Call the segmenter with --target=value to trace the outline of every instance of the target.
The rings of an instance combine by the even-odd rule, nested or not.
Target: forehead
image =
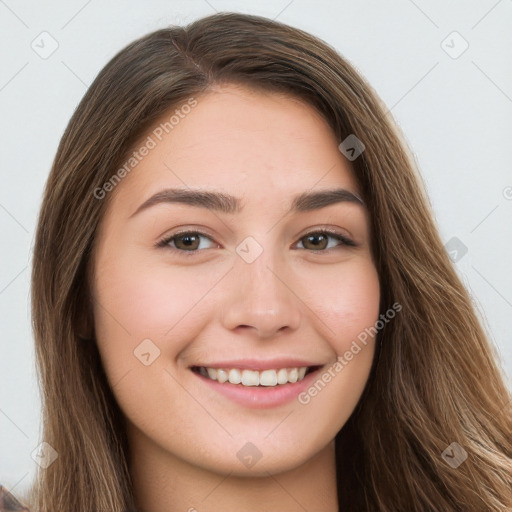
[[[230,191],[244,198],[243,204],[261,206],[273,201],[288,202],[287,198],[312,189],[342,187],[359,195],[358,185],[349,161],[338,151],[338,142],[324,118],[310,105],[296,98],[274,93],[261,92],[234,85],[225,85],[194,98],[195,104],[185,100],[181,105],[195,105],[191,108],[180,108],[179,104],[161,116],[134,146],[134,151],[146,144],[152,147],[147,153],[117,186],[111,199],[115,208],[133,212],[143,200],[162,189],[175,187]]]

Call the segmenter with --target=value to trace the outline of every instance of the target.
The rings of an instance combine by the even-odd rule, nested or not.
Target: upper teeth
[[[219,369],[200,367],[200,373],[205,376],[222,383],[228,382],[232,384],[241,384],[245,386],[273,386],[301,381],[305,376],[308,367],[293,368],[271,369],[262,371],[231,369]]]

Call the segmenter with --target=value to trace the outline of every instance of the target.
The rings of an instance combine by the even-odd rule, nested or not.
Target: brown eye
[[[322,233],[316,234],[310,234],[306,236],[301,239],[306,242],[303,244],[306,249],[325,249],[328,244],[328,237]]]
[[[181,235],[173,237],[173,241],[174,239],[176,248],[186,250],[196,250],[199,245],[199,237],[195,234],[184,234],[186,235]]]
[[[178,233],[166,238],[157,244],[160,247],[165,247],[175,251],[194,253],[209,247],[200,247],[202,238],[212,241],[210,237],[203,233],[192,231]]]
[[[204,233],[193,231],[189,231],[174,234],[155,244],[159,247],[166,248],[176,252],[187,253],[191,256],[195,253],[197,253],[204,249],[208,249],[209,247],[201,247],[201,239],[203,238],[213,243],[213,239]],[[302,237],[298,243],[302,243],[304,249],[319,252],[327,252],[331,249],[341,246],[350,246],[355,247],[356,245],[352,240],[338,233],[323,230],[309,233]],[[334,244],[329,244],[330,239],[339,242]]]
[[[356,244],[351,240],[340,234],[328,231],[318,231],[309,233],[300,239],[303,241],[303,245],[305,249],[320,252],[343,245],[354,247]],[[329,239],[334,239],[338,241],[338,244],[329,246]]]

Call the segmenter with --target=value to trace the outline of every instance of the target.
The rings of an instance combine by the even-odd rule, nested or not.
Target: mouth
[[[297,383],[303,381],[307,376],[320,368],[320,365],[306,366],[266,369],[261,371],[248,369],[234,368],[217,368],[201,366],[192,366],[191,370],[195,373],[209,380],[215,381],[220,384],[234,385],[244,387],[263,387],[267,388],[284,386]]]
[[[315,381],[325,364],[309,364],[307,360],[285,357],[267,361],[255,360],[236,360],[219,362],[202,365],[195,365],[188,367],[201,382],[207,397],[216,401],[219,395],[240,406],[255,409],[269,409],[286,405],[291,403]]]

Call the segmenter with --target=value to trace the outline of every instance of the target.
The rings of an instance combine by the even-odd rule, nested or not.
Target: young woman
[[[216,511],[220,510],[341,511],[512,511],[512,458],[511,397],[469,297],[444,250],[414,162],[387,110],[364,79],[328,45],[307,33],[261,17],[228,13],[203,18],[186,27],[158,30],[130,44],[106,65],[81,101],[61,141],[45,191],[34,251],[33,284],[33,320],[44,407],[42,465],[29,500],[31,511]]]

